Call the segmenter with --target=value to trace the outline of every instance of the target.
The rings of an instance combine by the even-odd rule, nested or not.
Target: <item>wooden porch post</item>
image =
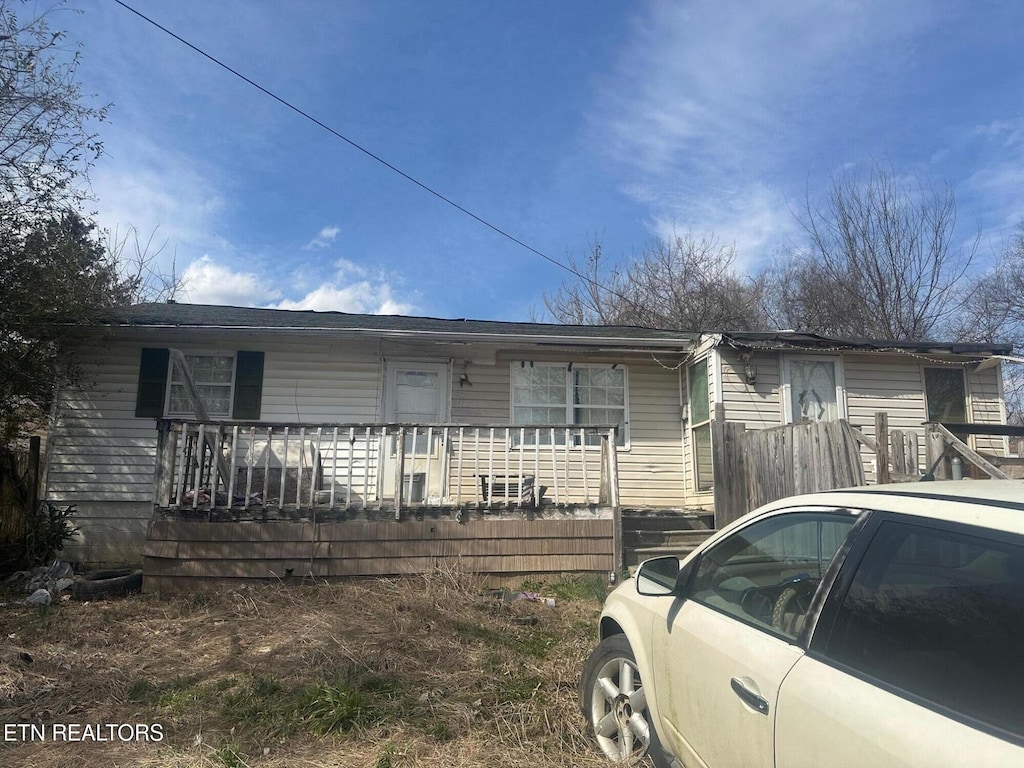
[[[606,471],[608,478],[608,501],[612,508],[613,522],[613,572],[616,582],[625,569],[621,510],[619,502],[618,472],[616,442],[616,427],[612,427],[610,431],[603,436],[602,445],[607,454]]]
[[[884,412],[875,412],[875,449],[876,471],[876,484],[891,484],[891,475],[889,465],[889,443],[888,414]]]
[[[404,489],[404,485],[405,431],[404,427],[399,427],[397,433],[395,443],[396,457],[395,468],[395,520],[400,520],[403,503]]]
[[[161,492],[164,480],[163,479],[167,469],[164,465],[166,434],[166,421],[161,419],[157,421],[157,433],[156,456],[154,471],[152,501],[154,507],[160,507],[161,496]]]
[[[945,439],[933,423],[927,426],[926,445],[926,459],[928,466],[927,472],[936,480],[944,480],[949,478],[946,467],[946,452],[947,448]]]

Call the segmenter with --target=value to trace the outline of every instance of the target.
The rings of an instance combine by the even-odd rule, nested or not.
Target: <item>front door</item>
[[[427,502],[440,503],[443,493],[443,449],[440,429],[430,429],[428,425],[436,425],[448,421],[449,385],[449,366],[445,363],[402,361],[386,363],[384,403],[385,419],[388,423],[417,426],[404,428],[404,440],[403,497],[406,502]],[[394,498],[397,473],[396,437],[388,439],[383,476],[384,497]]]

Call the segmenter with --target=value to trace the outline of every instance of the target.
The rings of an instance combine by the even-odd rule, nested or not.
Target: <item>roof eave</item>
[[[436,331],[420,329],[372,329],[356,327],[266,326],[157,323],[106,323],[105,327],[118,331],[144,330],[157,331],[231,332],[342,336],[406,340],[427,339],[440,343],[490,343],[499,344],[512,342],[545,345],[566,345],[596,347],[628,347],[664,351],[689,352],[696,344],[694,334],[680,334],[678,338],[647,339],[633,336],[608,336],[513,333],[496,333]]]

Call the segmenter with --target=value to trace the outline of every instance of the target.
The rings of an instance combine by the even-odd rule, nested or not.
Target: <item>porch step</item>
[[[713,533],[713,514],[688,510],[631,510],[623,512],[622,519],[624,558],[626,566],[634,566],[649,558],[668,555],[684,556],[698,546]]]
[[[625,559],[627,567],[635,566],[647,559],[664,556],[676,556],[681,558],[693,551],[703,540],[685,545],[668,545],[632,548],[625,547]],[[710,531],[706,533],[705,538],[714,532]]]
[[[708,530],[714,527],[714,518],[713,513],[692,511],[669,511],[665,510],[651,511],[639,511],[627,510],[622,513],[623,531],[652,530],[656,531],[671,530]]]
[[[713,531],[705,529],[657,530],[629,530],[624,528],[623,535],[623,545],[628,548],[638,548],[670,546],[694,548],[704,541]]]

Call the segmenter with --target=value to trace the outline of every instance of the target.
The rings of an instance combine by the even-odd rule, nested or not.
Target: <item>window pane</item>
[[[709,420],[710,416],[708,381],[708,361],[704,359],[689,369],[689,387],[690,415],[691,423],[696,424]]]
[[[831,361],[789,360],[789,367],[793,421],[797,423],[804,421],[818,422],[838,419],[838,412],[835,363]]]
[[[515,423],[537,423],[521,418],[520,406],[536,405],[541,406],[562,406],[562,416],[556,423],[564,423],[567,417],[566,408],[566,368],[558,366],[534,366],[536,367],[512,368]]]
[[[924,372],[926,392],[928,421],[956,423],[964,423],[968,421],[963,373],[959,368],[950,369],[926,368]]]
[[[853,515],[807,513],[782,515],[754,524],[726,539],[706,553],[698,564],[691,595],[696,600],[750,624],[768,629],[794,639],[803,628],[813,595],[825,571],[855,522]]]
[[[440,420],[442,395],[439,385],[439,374],[435,371],[402,371],[397,374],[395,386],[395,403],[394,412],[395,420],[400,423],[432,423]]]
[[[516,423],[523,424],[537,425],[541,424],[562,425],[566,424],[566,416],[564,408],[522,407],[516,409]]]
[[[692,439],[695,470],[697,491],[710,491],[713,487],[713,469],[711,427],[710,423],[706,423],[701,426],[692,429]]]
[[[185,359],[200,398],[208,416],[222,418],[230,416],[234,366],[234,356],[225,356],[186,355]],[[171,365],[171,381],[168,413],[172,415],[194,416],[195,412],[187,395],[183,379],[179,373],[177,366]]]
[[[1024,700],[1019,693],[1024,670],[1024,547],[974,536],[888,521],[879,528],[842,605],[826,654],[837,661],[913,695],[1024,737]]]
[[[573,370],[573,394],[574,400],[573,423],[580,425],[617,425],[616,444],[625,446],[625,374],[623,369],[579,367]],[[587,445],[598,445],[600,440],[597,435],[588,435]]]
[[[225,387],[202,385],[197,385],[197,390],[201,401],[207,412],[208,417],[225,417],[229,415],[230,409],[231,391],[230,387]],[[196,415],[189,397],[183,384],[172,384],[170,394],[169,413],[176,415],[185,415],[192,416]]]
[[[582,426],[591,425],[613,425],[617,427],[616,438],[616,445],[625,445],[625,432],[624,411],[620,409],[598,408],[577,408],[574,412],[574,423]],[[587,435],[587,445],[596,445],[600,443],[600,437],[596,435]]]
[[[169,412],[174,414],[191,413],[192,409],[191,402],[186,395],[184,386],[180,385],[172,384],[171,388],[170,397]]]

